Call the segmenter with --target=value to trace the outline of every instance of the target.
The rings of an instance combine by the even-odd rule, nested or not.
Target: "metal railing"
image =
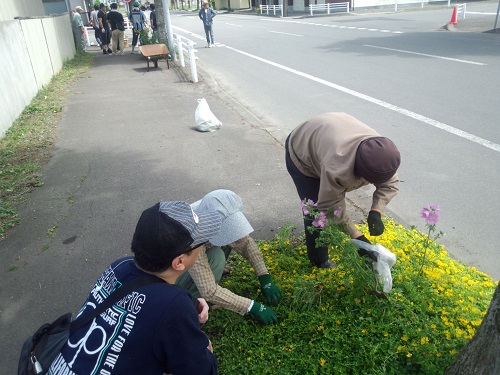
[[[456,5],[457,11],[457,19],[465,19],[466,11],[466,3],[462,3],[464,4],[458,4]]]
[[[175,60],[179,59],[179,62],[182,67],[185,67],[185,58],[184,53],[189,59],[189,63],[193,82],[198,82],[198,78],[196,64],[196,59],[198,58],[195,53],[199,52],[195,49],[196,42],[177,34],[173,34],[174,46],[174,50],[172,55]]]
[[[349,13],[349,7],[350,3],[348,2],[345,2],[341,3],[337,3],[315,4],[310,4],[309,6],[310,14],[312,17],[314,9],[315,10],[326,10],[327,14],[328,14],[332,13],[329,11],[343,10],[348,13]]]
[[[267,15],[269,14],[269,11],[273,11],[273,15],[276,16],[276,11],[280,11],[281,15],[282,18],[283,16],[283,6],[281,5],[261,5],[260,9],[261,15],[265,10]]]

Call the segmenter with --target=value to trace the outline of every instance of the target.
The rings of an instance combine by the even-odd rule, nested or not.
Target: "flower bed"
[[[218,310],[212,312],[205,329],[214,346],[221,374],[441,374],[453,361],[460,350],[474,334],[487,309],[496,285],[489,276],[450,258],[444,248],[433,240],[430,236],[414,229],[407,229],[391,220],[385,220],[385,233],[378,237],[370,237],[366,225],[359,228],[367,238],[385,247],[397,255],[397,262],[392,269],[393,289],[383,300],[372,293],[375,285],[373,276],[365,260],[357,255],[357,249],[348,238],[332,226],[325,227],[328,238],[338,245],[330,248],[330,258],[339,265],[332,270],[313,268],[309,263],[303,237],[295,238],[292,228],[286,228],[271,241],[258,243],[269,270],[284,296],[279,306],[275,309],[280,322],[273,326],[264,326],[247,316],[242,317],[230,311]],[[236,293],[263,302],[253,270],[243,258],[233,254],[229,261],[233,268],[230,277],[224,278],[221,284]]]

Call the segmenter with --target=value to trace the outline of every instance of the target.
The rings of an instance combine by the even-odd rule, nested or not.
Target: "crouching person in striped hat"
[[[210,239],[209,243],[205,245],[206,251],[201,251],[195,263],[191,269],[177,280],[176,284],[190,291],[194,297],[201,297],[210,303],[235,312],[241,315],[249,314],[259,321],[264,324],[274,324],[278,322],[277,316],[271,308],[256,301],[238,295],[219,285],[230,252],[234,251],[248,260],[260,282],[262,294],[268,305],[278,305],[282,297],[280,290],[273,282],[264,262],[263,257],[256,243],[249,235],[254,230],[242,212],[243,205],[240,197],[230,190],[219,189],[207,194],[203,199],[192,204],[193,210],[204,210],[217,211],[221,214],[222,220],[221,231]]]

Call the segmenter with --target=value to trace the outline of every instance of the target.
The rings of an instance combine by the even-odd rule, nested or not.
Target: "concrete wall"
[[[0,0],[1,2],[0,21],[5,21],[14,19],[16,17],[23,17],[42,16],[46,15],[42,1],[42,0]]]
[[[13,20],[0,22],[0,51],[2,51],[2,69],[0,69],[0,137],[2,137],[14,121],[42,87],[50,82],[53,76],[60,71],[65,61],[71,59],[75,53],[75,49],[71,27],[68,14],[63,14],[59,16],[38,18]]]

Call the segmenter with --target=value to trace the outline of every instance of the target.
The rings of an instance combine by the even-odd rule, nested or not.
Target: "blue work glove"
[[[270,274],[265,274],[258,277],[259,281],[261,285],[261,289],[262,293],[266,300],[268,304],[272,305],[277,306],[281,300],[282,296],[280,289],[273,283]]]
[[[253,305],[250,311],[250,312],[254,317],[255,318],[262,323],[267,325],[270,324],[274,324],[278,323],[278,319],[276,315],[272,309],[261,304],[255,301],[253,301]]]
[[[367,218],[368,228],[371,236],[377,236],[381,235],[384,231],[385,227],[382,221],[380,212],[371,210],[369,213]]]

